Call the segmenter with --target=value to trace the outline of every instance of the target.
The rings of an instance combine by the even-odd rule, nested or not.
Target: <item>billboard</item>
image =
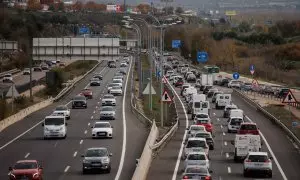
[[[236,11],[234,10],[232,11],[226,11],[225,14],[227,16],[233,16],[237,15]]]

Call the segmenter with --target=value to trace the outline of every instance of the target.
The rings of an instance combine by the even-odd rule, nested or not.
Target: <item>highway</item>
[[[101,86],[91,87],[93,91],[93,99],[88,100],[88,109],[71,109],[71,118],[68,122],[68,131],[66,139],[58,140],[43,140],[43,134],[42,121],[45,116],[50,115],[56,106],[62,104],[66,104],[70,107],[71,99],[83,89],[88,86],[92,74],[90,74],[75,87],[64,99],[37,112],[30,115],[19,122],[10,126],[0,133],[0,179],[7,179],[8,167],[13,165],[17,160],[26,159],[34,159],[39,160],[44,168],[44,179],[55,180],[70,179],[74,180],[91,179],[101,179],[105,180],[112,179],[130,179],[136,167],[135,160],[140,157],[148,132],[142,123],[131,113],[130,96],[130,79],[127,74],[125,84],[128,88],[123,88],[124,96],[117,97],[116,116],[116,120],[110,121],[114,128],[113,133],[113,139],[91,139],[91,125],[97,120],[99,120],[99,103],[101,106],[101,97],[108,92],[106,88],[111,81],[117,69],[108,69],[105,62],[100,67],[96,68],[94,72],[101,72],[103,78]],[[112,168],[110,174],[94,174],[82,175],[82,158],[80,157],[86,149],[91,147],[107,147],[112,154]]]
[[[260,130],[263,141],[262,151],[266,151],[274,158],[273,163],[273,179],[279,180],[286,179],[294,180],[295,179],[300,179],[300,174],[299,170],[300,164],[300,152],[298,147],[292,143],[283,130],[282,130],[259,112],[234,93],[232,93],[232,102],[242,109],[246,115],[246,121],[251,121],[256,122]],[[233,158],[234,147],[231,143],[234,138],[235,134],[227,134],[227,122],[222,116],[224,111],[214,109],[214,105],[211,104],[212,110],[212,114],[211,118],[214,126],[214,133],[215,149],[210,151],[210,161],[213,179],[226,180],[234,180],[245,179],[243,176],[243,167],[242,163],[234,163]],[[182,146],[183,140],[186,135],[185,129],[192,123],[190,115],[186,114],[185,108],[187,107],[182,97],[175,99],[180,125],[174,136],[161,152],[157,156],[152,163],[147,180],[170,179],[174,180],[182,178],[183,162],[181,158],[183,144]],[[174,89],[179,96],[179,88]],[[225,91],[223,87],[216,87],[222,89]]]

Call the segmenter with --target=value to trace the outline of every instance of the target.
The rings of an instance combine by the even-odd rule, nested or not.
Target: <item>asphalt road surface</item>
[[[76,86],[64,99],[28,116],[21,121],[10,126],[0,133],[0,179],[7,179],[8,167],[13,165],[17,160],[28,159],[34,159],[39,160],[44,168],[44,180],[64,180],[101,179],[105,180],[118,179],[124,180],[131,179],[136,166],[135,160],[140,157],[148,132],[146,128],[136,118],[131,112],[130,105],[130,77],[128,83],[124,82],[127,86],[127,90],[126,95],[117,97],[116,116],[116,120],[110,121],[114,128],[113,133],[113,139],[91,139],[91,125],[97,120],[99,120],[99,108],[101,104],[101,97],[108,92],[106,88],[111,81],[118,68],[114,69],[110,69],[106,67],[106,63],[102,63],[103,65],[97,68],[94,72],[100,72],[104,75],[101,86],[91,87],[93,91],[93,99],[88,100],[88,109],[71,109],[71,118],[68,122],[68,130],[66,139],[58,140],[43,140],[43,129],[41,125],[43,118],[51,113],[58,104],[66,104],[70,106],[70,100],[88,85],[92,73],[79,83]],[[82,158],[80,157],[86,149],[92,147],[107,147],[112,154],[112,167],[110,175],[101,173],[82,175]]]
[[[273,163],[273,179],[280,180],[287,179],[291,180],[300,179],[300,173],[299,169],[300,165],[300,152],[298,147],[292,143],[283,130],[282,130],[268,119],[238,96],[233,93],[232,98],[233,103],[243,110],[246,115],[246,121],[252,121],[256,123],[260,129],[263,142],[262,150],[267,152],[274,158]],[[210,163],[213,179],[226,180],[234,180],[245,179],[243,176],[243,167],[242,163],[235,163],[233,159],[234,151],[234,147],[230,142],[234,140],[235,134],[227,133],[227,123],[225,118],[223,118],[223,110],[217,110],[214,108],[214,104],[211,104],[212,110],[211,118],[213,123],[214,128],[213,135],[214,133],[215,149],[210,151]],[[175,101],[179,118],[180,124],[178,129],[174,136],[170,141],[154,160],[150,169],[147,180],[167,179],[174,180],[182,178],[183,162],[181,158],[183,138],[186,132],[186,127],[192,123],[190,115],[187,115],[185,109],[187,104],[184,101],[180,96],[181,101],[176,98]],[[177,87],[176,91],[179,95],[179,90]],[[223,89],[222,87],[218,87],[219,89]]]

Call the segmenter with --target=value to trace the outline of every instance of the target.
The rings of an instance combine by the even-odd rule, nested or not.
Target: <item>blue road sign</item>
[[[249,69],[251,74],[253,75],[255,71],[255,67],[252,63],[252,65],[250,65]]]
[[[292,127],[298,127],[299,126],[300,128],[300,123],[296,122],[298,121],[293,121],[295,122],[292,122]]]
[[[207,62],[208,58],[208,54],[209,53],[205,52],[198,51],[197,54],[197,61],[199,62],[203,62],[201,63]]]
[[[180,48],[181,44],[181,40],[172,40],[172,48]]]
[[[239,73],[235,72],[234,74],[233,72],[233,77],[235,80],[239,79],[239,75],[240,77]]]
[[[157,71],[157,76],[160,77],[161,77],[161,71]]]
[[[90,31],[88,27],[83,27],[79,28],[79,34],[90,34]]]

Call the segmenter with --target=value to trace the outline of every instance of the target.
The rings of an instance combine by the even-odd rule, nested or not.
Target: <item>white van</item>
[[[229,112],[229,118],[234,117],[239,117],[243,119],[244,119],[244,115],[245,117],[243,110],[239,109],[231,109]]]
[[[188,93],[196,90],[197,91],[198,90],[194,87],[192,86],[188,88],[185,88],[183,92],[183,96],[185,97]],[[195,90],[193,90],[194,88]]]
[[[42,125],[44,128],[44,139],[51,138],[66,138],[67,134],[67,125],[65,116],[57,115],[51,115],[46,117],[45,117],[44,121],[42,124]]]
[[[185,100],[187,103],[192,100],[193,95],[196,95],[197,93],[197,89],[195,88],[190,88],[192,89],[188,89],[187,92],[186,97],[185,95]]]
[[[194,119],[195,115],[198,114],[203,113],[211,115],[210,114],[210,106],[209,101],[195,101],[193,102],[192,115],[192,119]]]
[[[216,99],[216,109],[220,109],[225,107],[226,105],[231,104],[231,94],[217,94]]]
[[[249,152],[259,152],[261,149],[261,142],[260,135],[239,135],[237,134],[235,138],[234,145],[235,146],[234,159],[236,161],[240,160],[244,160],[246,156],[247,156]]]
[[[190,153],[193,148],[202,148],[204,149],[207,156],[208,156],[209,148],[209,146],[208,146],[205,138],[200,138],[190,137],[192,138],[187,138],[189,139],[185,142],[184,155],[184,160],[185,158]]]

